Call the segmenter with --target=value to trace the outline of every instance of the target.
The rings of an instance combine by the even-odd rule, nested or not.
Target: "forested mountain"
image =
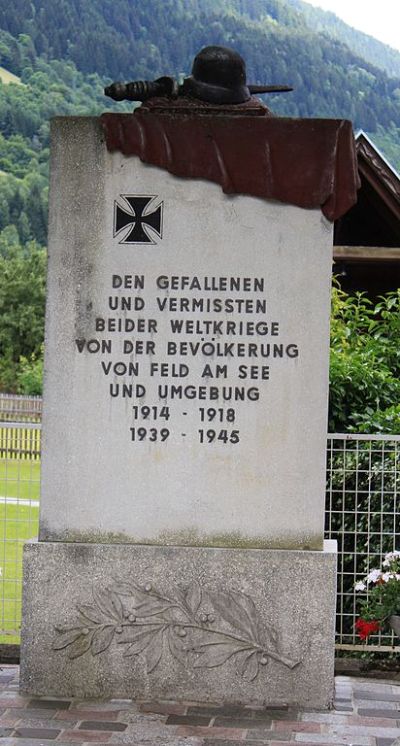
[[[203,46],[210,43],[235,46],[247,61],[249,79],[256,83],[290,83],[296,88],[292,95],[269,98],[270,104],[277,113],[292,116],[346,117],[371,134],[378,133],[378,146],[392,141],[389,157],[400,161],[400,78],[391,78],[384,70],[364,60],[339,39],[310,29],[318,15],[326,15],[297,0],[145,0],[58,0],[16,0],[12,5],[0,0],[0,27],[16,38],[22,33],[25,53],[35,66],[35,60],[70,60],[83,73],[105,76],[115,79],[151,78],[163,74],[189,73],[192,57]],[[0,58],[0,63],[18,75],[22,73],[18,50]],[[343,39],[345,24],[331,24],[331,32],[338,36],[334,29],[339,25]],[[366,37],[350,31],[349,39]]]
[[[364,129],[395,166],[400,169],[400,70],[397,66],[400,55],[377,42],[363,45],[368,37],[352,30],[340,21],[297,0],[57,0],[15,0],[11,3],[0,0],[0,261],[5,262],[3,276],[15,260],[16,271],[24,273],[20,258],[40,256],[40,247],[46,244],[47,220],[48,120],[54,114],[91,114],[114,108],[113,102],[103,96],[102,87],[112,80],[152,79],[162,74],[180,75],[189,73],[193,57],[200,48],[208,44],[221,44],[234,47],[246,58],[249,81],[255,83],[293,84],[294,93],[267,97],[267,103],[277,114],[306,117],[343,117],[352,119],[355,127]],[[11,294],[0,285],[0,313],[9,320],[9,327],[0,329],[0,389],[16,380],[14,370],[8,366],[7,378],[1,369],[9,358],[17,367],[20,355],[38,355],[41,337],[29,338],[29,313],[17,321],[18,311],[12,305],[18,293]],[[23,345],[15,344],[16,329],[26,328]],[[37,304],[42,303],[43,289],[41,284]],[[43,269],[43,261],[39,260],[31,266]],[[389,76],[388,70],[399,74],[398,78]]]
[[[332,12],[323,10],[313,6],[303,0],[288,0],[292,7],[300,12],[307,25],[311,30],[323,33],[335,38],[344,43],[358,55],[372,64],[384,70],[391,76],[400,78],[400,52],[374,38],[369,35],[355,29],[348,25]],[[360,4],[360,15],[363,8]]]

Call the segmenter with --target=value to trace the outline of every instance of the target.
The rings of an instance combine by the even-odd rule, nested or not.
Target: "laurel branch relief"
[[[147,673],[152,673],[156,669],[167,645],[172,656],[186,666],[212,668],[220,666],[230,659],[235,658],[239,674],[247,681],[254,681],[260,672],[272,659],[291,669],[300,664],[305,650],[299,657],[293,658],[284,654],[279,633],[271,627],[267,629],[261,625],[255,604],[249,596],[237,591],[214,592],[203,588],[195,579],[184,591],[176,585],[172,594],[164,595],[148,584],[140,586],[132,582],[114,582],[113,587],[100,590],[93,588],[93,602],[77,606],[79,622],[70,627],[56,626],[57,638],[53,645],[54,650],[66,649],[69,659],[75,659],[90,651],[91,655],[99,655],[115,643],[124,647],[124,657],[142,656],[145,660]]]

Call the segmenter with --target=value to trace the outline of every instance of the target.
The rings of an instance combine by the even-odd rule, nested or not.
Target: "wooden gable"
[[[400,176],[388,162],[365,133],[361,131],[356,136],[358,166],[361,183],[357,202],[343,217],[336,221],[334,235],[334,272],[339,278],[343,289],[353,292],[357,290],[364,291],[373,297],[388,291],[397,289],[400,285]]]

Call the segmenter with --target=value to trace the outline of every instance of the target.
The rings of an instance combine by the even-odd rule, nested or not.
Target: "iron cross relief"
[[[162,238],[162,225],[163,201],[153,211],[149,211],[149,207],[150,203],[157,199],[156,195],[148,196],[150,195],[120,195],[127,205],[129,209],[120,205],[116,199],[114,203],[114,238],[130,225],[130,230],[123,233],[123,239],[118,243],[125,244],[143,244],[147,243],[154,244],[155,242],[152,237],[152,233]]]

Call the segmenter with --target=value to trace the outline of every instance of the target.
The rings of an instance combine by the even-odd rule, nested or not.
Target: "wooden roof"
[[[356,137],[357,159],[361,185],[358,195],[357,203],[341,218],[335,222],[334,243],[334,273],[338,276],[342,288],[349,292],[364,291],[371,297],[375,298],[384,293],[395,290],[400,286],[400,176],[365,133],[361,130]]]
[[[400,248],[400,176],[365,133],[361,130],[356,137],[356,143],[359,173],[361,181],[357,204],[336,222],[334,242],[335,246],[345,246]]]

